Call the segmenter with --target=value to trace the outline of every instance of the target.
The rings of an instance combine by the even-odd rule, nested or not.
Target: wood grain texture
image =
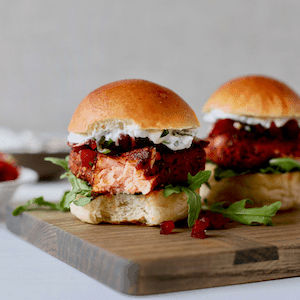
[[[112,288],[125,294],[140,295],[154,294],[212,287],[291,277],[300,275],[300,211],[293,211],[278,214],[274,219],[275,226],[246,226],[235,223],[228,223],[225,229],[207,231],[208,238],[203,239],[190,238],[191,230],[183,226],[177,226],[172,235],[160,235],[158,227],[152,227],[129,225],[111,225],[107,224],[95,225],[82,223],[69,213],[65,213],[48,210],[37,210],[26,212],[14,218],[11,213],[14,207],[8,206],[7,211],[7,228],[18,236],[73,267]]]

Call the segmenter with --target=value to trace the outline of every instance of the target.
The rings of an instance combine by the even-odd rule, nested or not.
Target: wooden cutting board
[[[228,223],[225,229],[207,231],[208,238],[203,239],[190,238],[191,230],[179,223],[173,234],[167,235],[160,235],[158,227],[150,227],[131,225],[92,225],[83,223],[70,214],[48,210],[38,210],[27,212],[14,218],[11,213],[14,207],[7,207],[7,228],[18,236],[73,267],[112,288],[125,294],[140,295],[154,294],[228,285],[291,277],[300,275],[300,210],[280,213],[273,219],[275,226],[246,226],[233,222]]]

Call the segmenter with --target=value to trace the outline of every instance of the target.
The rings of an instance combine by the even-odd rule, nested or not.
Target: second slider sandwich
[[[77,108],[70,122],[68,142],[71,147],[71,151],[69,159],[69,169],[76,178],[82,180],[91,191],[87,197],[83,193],[71,202],[70,208],[72,213],[82,221],[95,224],[103,222],[114,223],[143,223],[147,225],[159,225],[162,221],[171,220],[176,221],[187,217],[188,213],[187,196],[185,192],[177,193],[165,197],[163,192],[165,187],[169,185],[185,185],[190,175],[194,176],[205,167],[206,156],[204,148],[208,143],[196,138],[197,129],[200,125],[195,113],[181,97],[169,89],[148,81],[131,79],[114,82],[103,86],[95,90],[85,97]],[[79,204],[82,198],[83,203]]]
[[[202,199],[206,198],[208,203],[221,201],[232,202],[244,199],[250,199],[257,205],[261,206],[281,200],[283,210],[300,206],[300,131],[299,127],[300,121],[300,97],[286,84],[276,79],[265,76],[255,75],[251,75],[231,79],[214,92],[203,107],[204,120],[211,122],[212,126],[207,138],[209,145],[206,149],[208,162],[206,168],[214,171],[214,175],[209,180],[210,188],[201,189]]]

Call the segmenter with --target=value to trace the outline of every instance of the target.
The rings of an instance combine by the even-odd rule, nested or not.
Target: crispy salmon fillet
[[[93,174],[93,191],[97,193],[105,193],[109,192],[114,194],[124,192],[132,194],[139,193],[146,194],[150,192],[155,184],[158,174],[155,174],[154,169],[154,164],[158,155],[154,147],[150,148],[148,147],[141,150],[142,151],[136,150],[122,154],[120,157],[112,157],[102,154],[98,154],[95,168]]]
[[[299,159],[300,155],[300,129],[296,120],[291,120],[281,127],[277,127],[273,122],[269,129],[264,128],[260,125],[251,126],[249,132],[243,128],[237,129],[234,125],[235,121],[228,119],[223,119],[215,123],[207,139],[210,143],[206,149],[207,158],[221,167],[228,168],[238,171],[255,170],[267,164],[270,159],[281,157],[287,157]]]
[[[177,151],[165,151],[164,147],[149,146],[122,153],[118,155],[108,155],[97,152],[97,157],[94,164],[89,167],[82,167],[80,157],[80,153],[72,149],[70,155],[69,166],[73,174],[79,178],[88,182],[93,188],[93,192],[102,194],[109,193],[113,194],[120,193],[128,193],[133,194],[138,193],[147,194],[155,189],[159,189],[168,184],[178,184],[186,183],[188,174],[194,175],[205,168],[205,152],[202,146],[207,144],[202,141],[194,144],[188,149]]]

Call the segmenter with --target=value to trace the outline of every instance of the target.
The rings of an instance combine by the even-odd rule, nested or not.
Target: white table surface
[[[0,224],[0,299],[7,300],[24,300],[69,299],[71,300],[82,299],[94,300],[99,299],[103,300],[110,299],[116,300],[127,299],[158,299],[162,300],[171,299],[178,299],[233,300],[237,299],[242,300],[273,299],[271,300],[300,299],[300,277],[237,285],[182,292],[164,294],[145,296],[130,296],[118,293],[48,254],[16,236],[7,229],[3,220]],[[12,199],[13,202],[26,201],[33,197],[44,196],[45,199],[51,201],[59,199],[65,190],[69,189],[69,182],[46,182],[23,186],[18,189]],[[299,250],[299,260],[300,258],[300,248]]]

